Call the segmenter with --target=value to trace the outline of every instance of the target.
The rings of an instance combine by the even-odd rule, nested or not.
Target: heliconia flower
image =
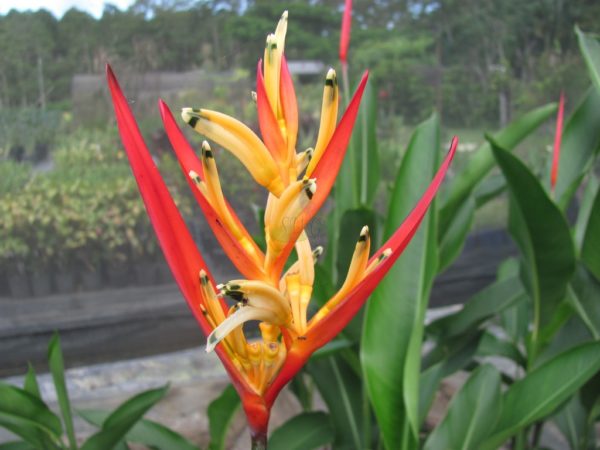
[[[351,22],[352,4],[352,0],[345,0],[344,12],[343,15],[341,29],[339,49],[339,58],[342,65],[347,65],[347,54],[350,40]]]
[[[557,180],[560,157],[561,142],[562,138],[563,126],[564,106],[565,100],[564,96],[564,92],[561,92],[557,114],[557,115],[554,144],[553,151],[553,158],[551,172],[551,191],[554,192]]]
[[[199,159],[179,128],[167,105],[159,100],[159,106],[166,132],[189,184],[218,241],[241,275],[240,279],[215,283],[159,173],[144,142],[128,104],[111,69],[107,65],[107,76],[120,134],[147,210],[168,263],[189,306],[207,338],[207,351],[216,351],[241,398],[255,445],[266,445],[266,435],[271,407],[279,392],[301,368],[313,352],[335,337],[355,315],[414,235],[441,183],[456,150],[458,140],[454,138],[447,156],[425,193],[400,227],[380,249],[370,256],[371,239],[368,228],[364,227],[359,235],[346,279],[339,291],[313,315],[309,311],[315,274],[314,264],[324,249],[311,247],[305,228],[327,198],[343,160],[367,80],[366,72],[337,125],[338,89],[335,71],[329,70],[325,79],[320,128],[314,148],[297,151],[298,116],[295,91],[283,52],[288,18],[285,11],[274,33],[268,36],[264,59],[259,63],[255,96],[262,139],[244,124],[226,115],[205,109],[185,108],[181,116],[192,128],[236,156],[259,184],[269,191],[265,217],[266,250],[259,248],[223,195],[215,156],[208,142],[203,141]],[[260,339],[247,339],[243,326],[250,321],[259,321]],[[298,259],[283,273],[283,268],[294,248]]]

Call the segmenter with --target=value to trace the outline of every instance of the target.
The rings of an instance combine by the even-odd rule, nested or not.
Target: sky
[[[63,14],[72,7],[85,11],[96,17],[100,17],[104,8],[104,3],[110,3],[122,9],[127,8],[134,0],[112,0],[108,1],[104,0],[0,0],[0,14],[5,14],[12,9],[17,9],[21,11],[28,10],[37,10],[43,8],[50,11],[59,19]]]

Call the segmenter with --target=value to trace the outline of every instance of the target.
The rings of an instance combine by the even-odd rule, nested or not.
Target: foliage
[[[101,411],[92,411],[76,412],[83,418],[100,429],[79,446],[74,431],[71,405],[64,375],[64,362],[59,338],[56,333],[48,345],[48,361],[52,375],[60,409],[60,419],[42,399],[34,369],[30,366],[22,388],[0,382],[0,427],[5,428],[22,440],[9,443],[16,448],[55,450],[96,450],[103,450],[125,447],[127,442],[140,442],[162,450],[189,450],[198,449],[184,438],[166,427],[143,419],[143,415],[165,396],[167,387],[152,389],[133,396],[111,412]]]

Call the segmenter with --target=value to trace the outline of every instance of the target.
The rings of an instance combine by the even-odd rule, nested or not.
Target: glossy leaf
[[[501,410],[500,374],[496,368],[486,364],[474,371],[458,393],[453,397],[446,415],[442,421],[434,430],[426,441],[424,449],[429,450],[447,449],[458,450],[467,450],[479,448],[480,443],[484,440],[493,429]]]
[[[495,449],[520,430],[551,413],[575,392],[600,369],[600,342],[594,342],[581,345],[562,353],[531,372],[522,379],[514,383],[502,396],[502,412],[492,434],[481,446],[481,450]]]
[[[471,228],[474,219],[475,207],[476,207],[474,197],[468,197],[460,206],[444,235],[439,243],[440,248],[438,268],[438,272],[443,272],[460,254],[464,246],[468,234]]]
[[[220,450],[225,449],[227,431],[232,420],[239,409],[241,404],[240,398],[233,386],[229,385],[223,390],[220,396],[211,402],[207,411],[209,422],[210,441],[209,450]]]
[[[30,431],[37,427],[54,436],[58,437],[62,435],[62,427],[59,419],[48,407],[42,400],[26,391],[10,385],[0,382],[0,426],[10,429],[11,424]],[[25,438],[26,436],[19,434],[19,436]]]
[[[139,443],[146,445],[154,449],[161,450],[198,450],[198,447],[189,442],[186,438],[161,424],[146,419],[142,419],[134,425],[124,438],[125,441]],[[106,420],[112,414],[108,411],[94,410],[77,411],[78,415],[91,424],[101,428]]]
[[[139,394],[127,400],[108,416],[104,422],[101,430],[90,437],[82,446],[80,450],[105,450],[111,448],[120,442],[141,419],[147,411],[163,398],[167,391],[168,387],[166,386],[161,388],[149,390]]]
[[[587,67],[589,75],[599,93],[600,91],[600,43],[592,36],[581,31],[578,26],[575,26],[575,30],[578,40],[580,49]]]
[[[439,230],[440,240],[445,235],[460,206],[467,198],[473,190],[486,176],[494,166],[495,162],[489,143],[485,143],[470,157],[466,166],[455,175],[450,186],[448,195],[440,210]],[[493,135],[495,141],[504,148],[512,150],[523,140],[556,112],[556,104],[552,103],[533,110],[512,122],[504,129]],[[566,153],[564,143],[563,145],[563,154]]]
[[[366,87],[364,95],[354,129],[351,142],[350,157],[354,159],[353,167],[355,168],[353,183],[358,187],[358,204],[369,207],[373,207],[373,201],[377,192],[381,175],[380,164],[377,141],[377,90],[374,82],[369,82]]]
[[[72,418],[71,407],[67,389],[64,376],[64,361],[58,333],[54,333],[48,347],[48,363],[52,376],[63,421],[66,431],[69,443],[70,449],[76,449],[77,446]]]
[[[493,152],[506,179],[510,193],[510,211],[509,230],[517,242],[524,259],[521,269],[525,287],[533,302],[533,340],[537,341],[539,330],[550,322],[557,309],[558,305],[565,297],[566,289],[575,268],[575,252],[569,228],[565,218],[554,202],[553,203],[537,179],[519,159],[493,144]]]
[[[361,359],[369,394],[386,447],[391,448],[402,448],[402,424],[407,423],[412,431],[411,441],[415,442],[418,434],[418,406],[420,354],[424,315],[437,265],[437,254],[435,230],[435,214],[429,212],[402,256],[391,269],[389,275],[380,284],[367,306],[361,346]],[[438,165],[440,150],[438,116],[432,116],[415,130],[397,176],[391,200],[384,235],[388,236],[400,225],[428,186]]]
[[[555,190],[556,197],[563,210],[568,205],[577,188],[581,182],[585,173],[589,168],[600,143],[600,127],[598,127],[598,117],[600,117],[600,91],[591,87],[567,121],[563,132],[559,165],[559,174]]]
[[[581,248],[581,259],[586,266],[599,282],[600,280],[600,189],[598,189],[587,221],[587,225]]]
[[[523,367],[525,367],[527,362],[526,358],[524,357],[517,346],[505,339],[487,331],[483,334],[477,352],[477,357],[484,357],[488,356],[495,357],[504,357],[513,361]]]
[[[307,370],[312,377],[328,409],[335,430],[334,449],[357,448],[367,448],[363,442],[364,437],[361,428],[364,419],[361,407],[361,381],[340,357],[333,356],[315,361],[311,360],[307,366]]]
[[[331,443],[335,436],[328,414],[321,412],[311,412],[300,414],[294,417],[275,430],[269,439],[268,448],[271,450],[309,450],[321,447]]]

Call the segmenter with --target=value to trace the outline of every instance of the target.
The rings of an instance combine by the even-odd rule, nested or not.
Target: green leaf
[[[198,447],[189,442],[187,439],[170,429],[158,423],[146,419],[142,419],[134,425],[125,437],[125,441],[140,443],[159,450],[198,450]],[[101,428],[106,420],[112,414],[108,411],[94,410],[84,410],[76,412],[86,421],[91,424]]]
[[[512,360],[524,368],[527,362],[525,357],[522,354],[516,345],[487,331],[482,336],[477,352],[477,356],[482,357],[488,356],[499,357],[504,357]]]
[[[362,398],[361,393],[362,389],[361,380],[341,357],[333,356],[325,359],[310,360],[307,366],[307,370],[312,377],[328,409],[335,432],[334,448],[344,449],[349,448],[369,448],[363,443],[364,437],[360,429],[365,417],[361,408]]]
[[[570,298],[575,309],[590,332],[595,339],[600,339],[600,283],[595,279],[582,267],[578,266],[571,282],[570,291]]]
[[[469,160],[465,167],[455,175],[450,186],[448,195],[440,210],[439,230],[440,240],[442,240],[461,205],[475,188],[494,167],[495,162],[489,143],[484,143]],[[556,112],[556,104],[552,103],[530,111],[511,123],[504,129],[493,135],[495,141],[504,148],[512,150],[524,139]]]
[[[418,411],[420,366],[424,316],[438,262],[435,221],[435,201],[414,237],[392,269],[376,290],[366,309],[360,355],[369,394],[386,447],[396,449],[417,444],[419,417]],[[396,178],[385,228],[385,237],[390,236],[412,209],[431,181],[437,168],[440,154],[439,127],[438,117],[434,115],[417,127],[412,137]]]
[[[89,438],[82,446],[80,450],[107,450],[117,445],[142,418],[145,413],[163,398],[168,389],[168,386],[146,391],[136,395],[126,401],[110,414],[104,422],[101,430]]]
[[[564,299],[567,287],[575,268],[575,252],[569,228],[565,218],[556,205],[550,199],[537,179],[521,161],[505,150],[493,144],[493,152],[507,181],[510,193],[510,205],[509,228],[518,245],[525,261],[521,266],[524,285],[534,305],[532,340],[534,344],[538,341],[540,330],[551,321],[560,303]],[[536,355],[534,350],[531,356]]]
[[[500,374],[497,369],[487,363],[475,370],[464,385],[451,401],[447,414],[426,441],[424,449],[429,450],[447,449],[458,450],[466,450],[478,448],[481,443],[493,429],[500,413]]]
[[[600,142],[600,128],[597,123],[600,116],[600,91],[591,87],[581,102],[569,118],[565,126],[562,138],[561,150],[557,183],[555,187],[555,197],[563,210],[566,208],[583,178],[585,173],[590,167]]]
[[[581,259],[590,271],[595,276],[598,281],[600,281],[600,187],[597,191],[588,219],[587,225],[581,249]]]
[[[268,448],[271,450],[310,450],[324,446],[332,442],[334,438],[334,431],[331,425],[329,415],[322,412],[310,412],[297,415],[275,430],[269,439]]]
[[[599,92],[600,92],[600,43],[593,37],[581,31],[577,25],[575,27],[575,31],[577,35],[579,46],[588,70],[591,79]]]
[[[582,247],[589,220],[597,193],[600,192],[600,182],[597,177],[591,175],[584,191],[580,205],[574,232],[574,239],[576,247],[580,252]]]
[[[210,441],[209,450],[221,450],[225,448],[227,431],[232,420],[241,405],[240,399],[238,394],[232,385],[228,385],[223,391],[220,396],[211,402],[207,411],[209,422]]]
[[[354,167],[358,168],[355,174],[355,182],[359,188],[359,201],[361,205],[371,207],[379,185],[381,174],[377,142],[377,90],[374,82],[371,80],[367,85],[364,92],[352,138],[353,156],[356,160]]]
[[[440,251],[438,272],[441,273],[459,256],[464,246],[468,234],[473,223],[475,208],[475,200],[471,196],[459,206],[459,210],[455,214],[454,218],[449,227],[443,235],[440,244]]]
[[[508,279],[497,281],[476,294],[464,304],[463,309],[454,314],[443,317],[433,322],[428,326],[427,331],[437,336],[441,339],[456,336],[476,327],[482,322],[494,316],[514,304],[524,292],[522,285],[518,277],[510,277]]]
[[[58,333],[54,333],[48,347],[48,363],[52,376],[63,421],[66,431],[69,443],[69,447],[73,450],[77,447],[72,418],[71,407],[66,386],[64,375],[64,362]]]
[[[30,363],[28,366],[28,371],[25,377],[24,382],[24,390],[28,392],[37,398],[41,399],[41,395],[35,371],[32,365]]]
[[[45,444],[38,434],[40,429],[55,438],[59,438],[62,434],[62,427],[59,419],[47,406],[41,399],[22,389],[0,382],[0,426],[8,429],[24,439],[31,444],[43,446]]]
[[[578,346],[563,353],[535,369],[522,379],[514,383],[502,396],[502,411],[498,422],[491,436],[480,446],[482,450],[497,448],[510,437],[525,427],[549,415],[575,392],[600,369],[600,342],[592,342]]]

